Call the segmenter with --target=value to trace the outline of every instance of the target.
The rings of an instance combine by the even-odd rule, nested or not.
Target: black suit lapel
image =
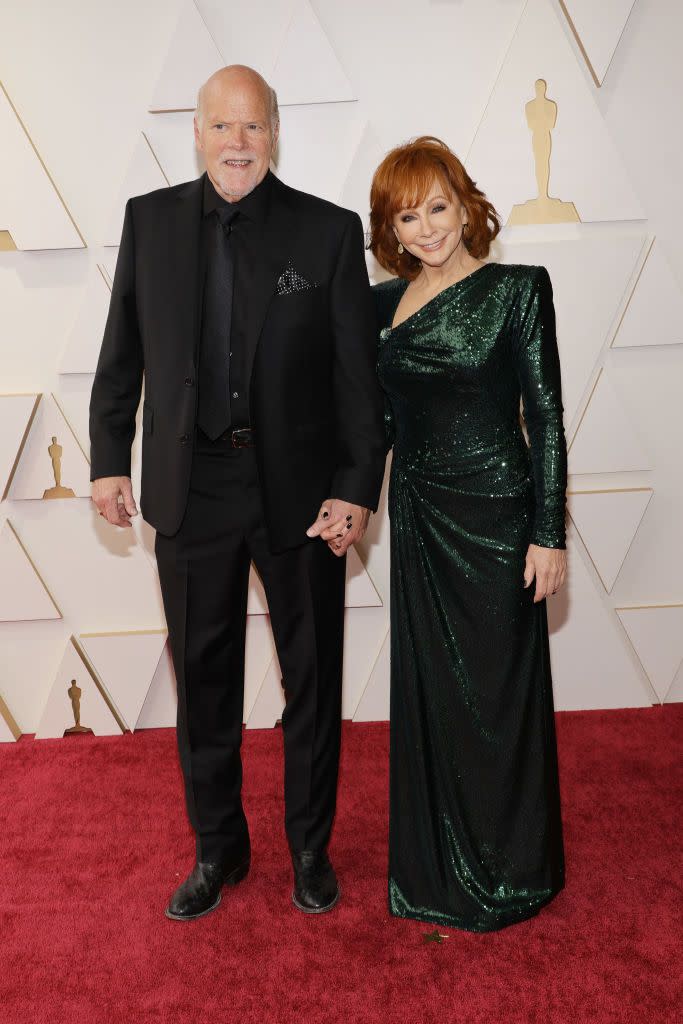
[[[249,314],[248,327],[247,371],[250,378],[256,352],[266,316],[280,276],[292,251],[296,225],[296,216],[289,199],[290,190],[274,177],[268,213],[263,229],[262,244],[262,258],[258,260],[254,271],[255,279],[252,294],[258,297],[255,307]]]
[[[191,182],[176,193],[176,208],[172,219],[171,240],[172,251],[169,255],[169,275],[171,279],[171,293],[175,298],[177,315],[176,320],[177,336],[182,347],[186,348],[189,338],[195,364],[199,337],[201,310],[201,284],[203,276],[203,253],[200,245],[202,214],[203,176]]]

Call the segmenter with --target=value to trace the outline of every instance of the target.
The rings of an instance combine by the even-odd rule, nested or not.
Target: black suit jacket
[[[375,373],[376,343],[375,317],[364,258],[362,226],[357,215],[315,197],[293,190],[275,178],[262,240],[263,257],[253,293],[261,297],[247,313],[250,378],[250,420],[254,432],[267,527],[274,551],[305,543],[305,532],[326,497],[337,497],[376,510],[385,461],[381,396]],[[197,403],[197,359],[200,325],[200,238],[203,178],[131,199],[127,205],[108,319],[92,391],[90,410],[91,478],[130,474],[130,451],[144,373],[143,434],[141,508],[145,519],[164,535],[175,534],[182,520],[188,496]],[[288,264],[315,287],[277,295],[277,282]]]

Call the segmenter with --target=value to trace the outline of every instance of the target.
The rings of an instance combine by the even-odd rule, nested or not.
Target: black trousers
[[[232,449],[229,440],[210,441],[199,431],[194,453],[188,506],[179,532],[172,537],[157,534],[155,549],[178,689],[177,737],[189,817],[197,837],[197,859],[238,861],[250,851],[249,834],[241,799],[242,768],[240,752],[242,734],[245,636],[249,570],[252,559],[263,582],[287,697],[283,718],[285,774],[285,830],[292,850],[321,848],[327,845],[335,812],[340,739],[345,560],[335,557],[321,539],[306,540],[299,547],[275,554],[270,551],[265,527],[254,448]]]

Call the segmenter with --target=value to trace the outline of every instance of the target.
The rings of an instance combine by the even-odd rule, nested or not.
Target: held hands
[[[366,530],[370,513],[368,509],[339,499],[330,498],[322,503],[316,522],[306,531],[308,537],[320,537],[325,541],[332,552],[339,557],[343,556],[351,545],[361,539]]]
[[[137,515],[138,511],[133,496],[131,478],[123,476],[97,478],[92,485],[92,500],[99,512],[110,524],[121,527],[132,527],[131,518]]]
[[[529,587],[535,578],[536,584],[534,603],[538,603],[549,595],[555,593],[565,581],[567,565],[566,550],[541,547],[530,543],[527,554],[524,575],[524,583],[525,589]]]

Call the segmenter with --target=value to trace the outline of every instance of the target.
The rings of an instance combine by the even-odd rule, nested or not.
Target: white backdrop
[[[387,149],[415,134],[438,134],[454,148],[503,216],[536,194],[530,137],[523,110],[541,77],[557,107],[549,193],[577,206],[580,224],[505,228],[491,258],[547,265],[555,287],[570,457],[570,578],[567,590],[548,602],[557,708],[640,706],[683,698],[683,480],[679,469],[683,429],[683,253],[678,242],[683,228],[683,147],[679,128],[683,70],[676,47],[683,33],[683,15],[676,0],[565,0],[253,0],[247,5],[227,0],[123,0],[113,5],[100,0],[25,1],[0,5],[0,280],[0,740],[25,732],[54,737],[75,723],[68,688],[75,677],[81,690],[81,721],[98,733],[174,722],[174,688],[154,561],[152,531],[139,522],[132,537],[101,524],[88,502],[88,401],[116,258],[123,206],[127,196],[195,177],[202,169],[193,150],[191,110],[199,83],[225,62],[251,63],[276,86],[282,106],[282,137],[275,170],[286,182],[357,210],[367,224],[369,178]],[[384,501],[360,552],[349,566],[343,715],[360,721],[388,716],[388,534]],[[245,718],[249,727],[273,726],[283,704],[264,599],[255,583],[250,597]],[[75,492],[69,500],[41,500],[55,482],[48,448],[54,435],[62,449],[62,484]]]

